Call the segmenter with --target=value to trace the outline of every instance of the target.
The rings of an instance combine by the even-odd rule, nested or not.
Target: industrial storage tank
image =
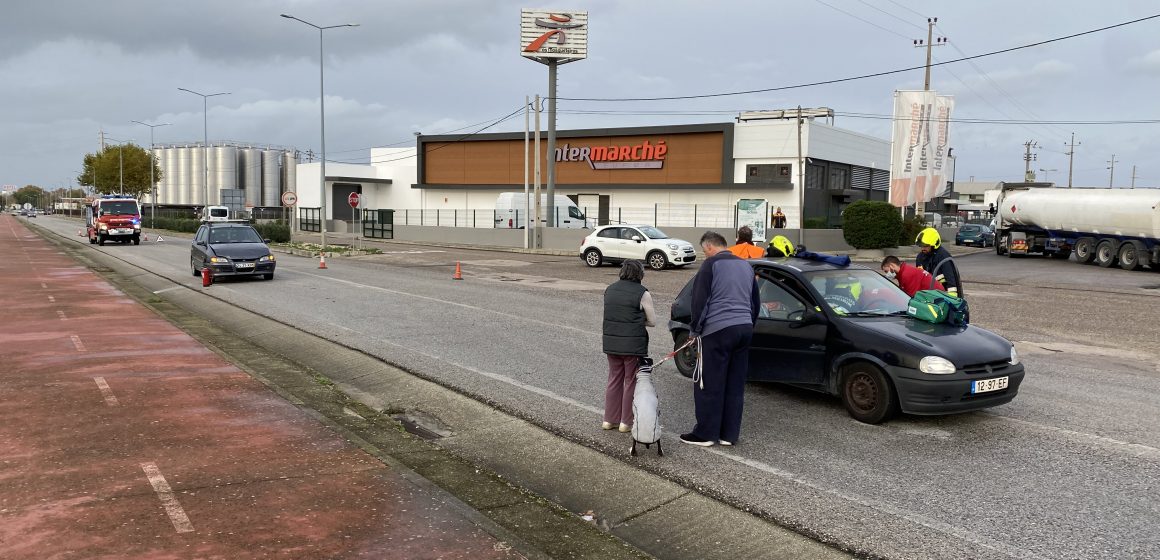
[[[283,151],[271,149],[267,149],[262,152],[262,206],[269,207],[273,207],[280,206],[280,200],[282,187],[281,182],[280,161]]]
[[[159,147],[155,149],[157,164],[161,172],[161,176],[157,183],[158,194],[157,197],[157,203],[162,204],[169,204],[168,186],[169,180],[173,173],[173,168],[170,163],[169,157],[170,153],[169,149],[165,147]]]
[[[191,158],[188,203],[197,206],[205,206],[205,187],[206,183],[205,176],[205,163],[206,151],[200,146],[189,148]]]
[[[209,199],[208,203],[212,205],[220,204],[220,189],[238,189],[238,149],[233,146],[216,146],[211,149],[211,171]]]
[[[296,179],[297,160],[293,151],[288,151],[283,154],[282,173],[282,181],[283,191],[293,191],[297,190]]]
[[[162,162],[162,193],[160,197],[160,202],[164,204],[175,204],[175,178],[177,174],[176,151],[173,147],[167,147],[163,149]]]
[[[173,148],[176,152],[176,172],[174,185],[175,193],[173,204],[186,205],[190,204],[189,194],[190,190],[191,167],[192,163],[191,158],[191,148],[185,147]]]
[[[239,187],[245,191],[245,205],[252,207],[262,206],[261,194],[262,190],[262,163],[261,150],[253,148],[242,148],[238,150],[239,156]]]

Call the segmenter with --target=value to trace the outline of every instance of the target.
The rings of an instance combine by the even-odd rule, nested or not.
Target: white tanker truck
[[[1013,257],[1037,253],[1066,260],[1074,251],[1077,262],[1084,264],[1096,263],[1103,268],[1118,264],[1122,269],[1135,270],[1148,265],[1153,271],[1160,271],[1160,189],[1058,188],[1005,185],[996,202],[996,253]]]

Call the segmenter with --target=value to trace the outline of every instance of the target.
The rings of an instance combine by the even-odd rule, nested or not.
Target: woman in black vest
[[[624,262],[620,271],[620,279],[608,287],[604,293],[603,350],[608,359],[609,368],[602,428],[608,431],[618,426],[620,433],[630,432],[633,420],[632,406],[636,382],[636,374],[641,358],[648,355],[648,333],[646,327],[655,326],[655,314],[650,293],[641,284],[644,273],[643,262],[636,260],[629,260]]]

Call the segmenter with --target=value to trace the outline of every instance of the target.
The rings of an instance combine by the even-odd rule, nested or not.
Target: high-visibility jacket
[[[750,243],[739,243],[728,248],[728,251],[741,258],[748,259],[761,258],[765,256],[765,253],[763,249]]]

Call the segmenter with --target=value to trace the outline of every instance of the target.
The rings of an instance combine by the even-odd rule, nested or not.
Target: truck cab
[[[94,244],[104,245],[106,241],[115,241],[123,243],[131,242],[135,245],[140,245],[141,225],[141,215],[139,203],[135,198],[122,195],[105,195],[92,201],[86,206],[85,217],[89,243]]]

